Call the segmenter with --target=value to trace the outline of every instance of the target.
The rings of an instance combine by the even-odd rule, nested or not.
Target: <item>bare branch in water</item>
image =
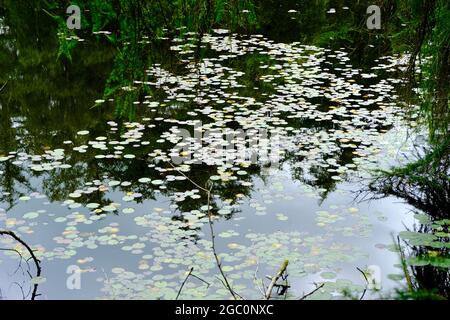
[[[320,289],[325,285],[323,282],[322,284],[316,287],[316,289],[315,289],[309,293],[300,298],[299,300],[304,300],[308,297],[312,295]]]
[[[34,252],[29,245],[13,232],[12,231],[0,230],[0,235],[5,235],[9,236],[18,242],[27,249],[27,250],[35,264],[36,268],[36,277],[38,277],[41,275],[42,269],[41,271],[40,260],[35,256]],[[34,284],[34,288],[32,293],[31,300],[35,300],[35,298],[39,295],[37,294],[38,284]]]
[[[213,225],[211,210],[211,188],[209,189],[201,186],[195,182],[178,169],[171,163],[169,162],[173,169],[182,175],[195,186],[203,191],[207,194],[207,213],[211,236],[212,249],[214,257],[216,261],[216,264],[223,279],[222,282],[227,289],[236,301],[238,297],[243,298],[235,292],[232,288],[222,268],[221,264],[220,259],[217,253],[215,243],[215,235]]]
[[[188,273],[181,286],[179,290],[175,300],[179,300],[178,299],[181,293],[184,286],[191,275],[194,269],[194,267],[192,267]]]
[[[366,286],[359,300],[363,300],[364,297],[368,287],[369,283],[369,281],[364,271],[362,270],[358,267],[355,268],[363,275],[363,276],[366,282]]]
[[[265,299],[268,300],[271,298],[272,291],[277,282],[279,278],[283,276],[283,275],[286,271],[289,261],[287,260],[285,260],[282,265],[279,269],[277,273],[273,278],[272,276],[271,282],[268,287],[265,295]]]

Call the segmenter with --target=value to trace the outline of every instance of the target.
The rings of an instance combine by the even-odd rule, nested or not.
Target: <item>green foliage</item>
[[[394,298],[397,300],[447,300],[447,299],[438,293],[437,290],[424,290],[408,291],[404,291],[398,290]]]
[[[67,27],[63,26],[65,25],[60,25],[58,29],[58,40],[60,44],[59,46],[57,55],[57,59],[61,59],[59,58],[64,57],[67,59],[71,62],[72,62],[72,50],[77,46],[78,42],[77,40],[71,38],[72,36],[72,32],[68,31]]]
[[[450,205],[450,180],[449,176],[450,168],[450,138],[448,135],[445,140],[437,145],[433,145],[432,149],[426,148],[417,160],[403,167],[393,168],[389,170],[381,170],[376,172],[378,177],[370,183],[369,189],[374,192],[385,195],[394,195],[404,199],[421,210],[426,212],[435,217],[444,218],[448,215],[447,209]]]
[[[117,18],[117,14],[114,10],[112,2],[107,0],[101,1],[91,1],[91,5],[90,10],[92,10],[91,16],[92,22],[92,31],[95,32],[102,30],[113,21]]]
[[[71,60],[71,53],[78,43],[70,37],[75,33],[65,27],[65,8],[70,4],[78,4],[82,9],[82,19],[83,31],[76,33],[81,37],[89,31],[111,30],[112,35],[102,35],[115,44],[117,50],[129,53],[125,46],[129,42],[135,43],[145,35],[152,41],[162,36],[192,32],[200,34],[208,32],[213,28],[225,28],[234,31],[250,32],[257,31],[273,35],[280,39],[286,38],[296,41],[300,40],[314,43],[320,46],[346,47],[357,55],[371,51],[383,53],[386,48],[399,52],[410,51],[421,60],[422,77],[418,79],[422,92],[420,103],[423,115],[429,126],[432,140],[436,141],[447,134],[450,116],[448,100],[450,82],[449,75],[450,12],[448,1],[442,0],[427,1],[423,0],[404,1],[380,0],[375,3],[381,7],[383,20],[382,30],[376,31],[368,30],[365,24],[366,10],[370,2],[364,1],[353,3],[323,0],[312,1],[294,1],[290,0],[280,3],[270,0],[157,0],[153,1],[133,0],[81,0],[73,1],[46,1],[47,9],[58,25],[58,38],[60,45],[58,56]],[[123,58],[119,57],[117,61],[117,69],[111,77],[110,84],[127,75],[118,76],[118,72],[142,65],[136,61],[127,64],[127,69],[123,65]],[[331,7],[337,8],[336,14],[328,14],[327,10]],[[120,85],[126,86],[133,79],[129,79]],[[289,9],[296,9],[296,13],[289,13]],[[341,9],[344,5],[348,5],[348,10]],[[130,59],[135,60],[134,56],[126,55]]]
[[[132,0],[118,0],[114,1],[102,0],[78,0],[73,2],[68,1],[49,1],[47,11],[58,24],[58,39],[59,43],[58,58],[62,57],[72,62],[72,52],[79,42],[71,38],[77,33],[81,38],[86,34],[86,30],[90,29],[94,32],[105,30],[111,31],[111,35],[105,35],[109,41],[115,45],[117,52],[114,67],[107,82],[104,95],[108,98],[118,95],[115,99],[117,116],[133,116],[132,99],[149,92],[145,87],[134,88],[134,80],[145,80],[144,70],[152,63],[151,55],[141,40],[145,37],[152,43],[160,37],[169,34],[181,34],[188,31],[200,34],[208,32],[213,28],[224,26],[232,30],[250,30],[256,23],[255,9],[252,0],[160,0],[154,1]],[[75,32],[66,28],[65,9],[69,4],[77,4],[82,10],[82,22],[83,30]]]
[[[450,123],[450,105],[449,101],[450,91],[450,2],[443,0],[415,0],[407,2],[399,2],[397,13],[398,19],[405,27],[392,36],[394,48],[400,51],[408,51],[411,55],[408,72],[412,87],[417,86],[421,89],[417,101],[428,126],[432,143],[438,143],[449,135]],[[417,68],[420,72],[416,73]]]

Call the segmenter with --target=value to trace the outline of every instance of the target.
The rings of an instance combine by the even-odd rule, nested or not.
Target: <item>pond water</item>
[[[192,272],[180,295],[181,299],[231,299],[214,256],[215,251],[221,262],[221,268],[234,291],[246,299],[261,299],[263,289],[284,261],[288,260],[288,299],[299,298],[324,283],[309,299],[340,299],[361,296],[367,283],[358,269],[375,271],[380,292],[368,292],[364,298],[376,298],[389,293],[399,286],[396,275],[400,273],[398,253],[392,249],[396,235],[415,222],[409,206],[396,198],[362,201],[372,170],[401,163],[413,148],[415,138],[397,95],[402,56],[356,58],[344,49],[326,49],[295,42],[281,43],[261,35],[240,36],[217,29],[199,40],[195,33],[161,39],[144,52],[153,51],[153,63],[148,64],[133,84],[118,89],[110,100],[102,100],[104,84],[113,65],[116,52],[94,36],[80,43],[72,65],[54,61],[54,52],[28,48],[24,58],[19,53],[15,60],[2,62],[2,70],[10,79],[0,94],[0,221],[2,228],[15,231],[41,258],[42,276],[30,280],[27,270],[34,275],[34,266],[21,261],[16,251],[0,252],[0,295],[6,299],[28,297],[33,284],[38,284],[39,299],[175,299],[191,268]],[[26,257],[26,251],[4,236],[0,241],[3,248],[16,248]],[[74,267],[80,269],[81,288],[70,288]],[[6,39],[2,39],[14,48],[14,35]],[[117,112],[132,116],[117,119]],[[142,87],[152,94],[142,94]]]

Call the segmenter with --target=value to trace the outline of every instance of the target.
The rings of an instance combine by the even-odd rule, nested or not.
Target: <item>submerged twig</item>
[[[207,286],[207,288],[209,288],[211,284],[205,280],[201,278],[193,273],[192,272],[190,276],[197,279],[202,282],[206,284]]]
[[[364,271],[362,270],[358,267],[355,268],[363,275],[363,276],[366,282],[366,286],[362,293],[361,298],[360,296],[359,300],[363,300],[364,297],[369,285],[369,281]]]
[[[224,281],[223,279],[218,276],[215,277],[222,283],[222,285],[230,291],[230,290],[227,286],[227,285]],[[246,300],[243,297],[231,288],[231,290],[236,296],[242,300]],[[235,299],[237,300],[236,297]]]
[[[319,290],[326,284],[322,283],[321,285],[317,286],[314,290],[309,293],[304,295],[304,296],[299,299],[300,300],[304,300],[308,297],[312,295]]]
[[[201,186],[195,182],[182,172],[176,168],[173,164],[169,162],[169,163],[173,168],[175,170],[182,175],[189,181],[198,188],[204,191],[207,195],[207,211],[208,223],[210,228],[211,238],[212,249],[214,257],[216,261],[216,264],[223,279],[222,283],[223,283],[226,288],[230,293],[236,301],[238,297],[243,298],[235,292],[232,288],[222,268],[221,264],[220,259],[217,253],[215,243],[215,235],[214,231],[211,210],[211,191],[212,187],[209,189],[205,189],[207,188]]]
[[[17,250],[16,249],[0,248],[0,251],[7,251],[14,252],[18,255],[20,259],[17,267],[15,271],[11,274],[8,276],[12,276],[14,275],[19,271],[17,270],[22,269],[22,273],[24,274],[24,271],[22,267],[22,260],[24,260],[27,264],[29,269],[29,267],[28,262],[24,259],[23,258],[22,254]]]
[[[400,256],[402,269],[404,273],[405,277],[408,287],[409,291],[414,291],[414,287],[412,282],[411,277],[408,271],[408,267],[406,261],[406,260],[402,247],[401,248],[400,238],[401,237],[397,236],[397,243]]]
[[[259,262],[257,261],[256,269],[254,275],[254,280],[255,284],[260,292],[263,298],[265,295],[264,289],[265,291],[264,283],[262,279],[261,280],[262,288],[258,283],[258,278],[257,276],[259,268]]]
[[[23,286],[21,285],[17,282],[13,282],[10,287],[13,285],[15,285],[20,289],[22,296],[22,300],[25,300],[26,297],[24,292],[23,290]]]
[[[223,278],[225,286],[229,291],[235,300],[237,300],[237,296],[236,294],[229,283],[227,278],[222,268],[220,260],[218,255],[216,251],[215,242],[215,236],[213,226],[212,216],[211,214],[210,207],[211,189],[210,189],[207,194],[207,203],[208,213],[207,215],[210,228],[212,243],[212,247],[214,258],[215,256],[216,263],[221,274]]]
[[[191,275],[194,269],[194,267],[191,267],[191,268],[184,280],[181,286],[175,299],[175,300],[179,300],[178,299],[181,293],[184,286]]]
[[[101,267],[101,269],[105,277],[106,282],[108,286],[108,288],[110,288],[112,292],[112,300],[116,300],[115,290],[114,289],[111,285],[110,279],[109,278],[103,267]]]
[[[190,277],[192,277],[206,284],[208,289],[210,287],[210,283],[203,279],[198,276],[197,276],[193,273],[194,267],[191,267],[191,268],[188,273],[179,290],[175,300],[178,300],[179,296],[180,296],[183,289],[189,278]]]

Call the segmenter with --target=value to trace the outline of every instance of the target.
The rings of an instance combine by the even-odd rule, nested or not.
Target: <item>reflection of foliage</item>
[[[273,83],[269,83],[261,79],[262,76],[267,76],[271,74],[275,74],[276,73],[268,68],[264,69],[261,68],[262,65],[273,65],[274,61],[270,59],[267,55],[257,54],[248,54],[243,57],[232,59],[230,63],[230,67],[243,72],[243,76],[238,80],[244,87],[240,90],[240,94],[255,97],[255,99],[263,99],[262,93],[265,97],[276,92],[273,87]],[[284,81],[281,78],[278,82]],[[253,88],[259,89],[257,91]]]
[[[410,267],[413,275],[410,279],[410,289],[404,292],[399,292],[399,298],[406,299],[434,299],[442,296],[449,298],[450,269],[449,234],[449,226],[448,213],[450,194],[450,152],[449,139],[430,150],[426,150],[426,154],[416,161],[402,168],[395,168],[389,171],[382,171],[379,177],[370,184],[370,189],[384,196],[394,195],[403,199],[425,213],[416,215],[416,219],[421,223],[419,230],[401,232],[400,236],[405,242],[409,251],[409,257],[403,259],[405,274]]]
[[[408,2],[399,2],[394,11],[397,19],[405,28],[391,33],[393,48],[399,51],[408,50],[411,54],[408,71],[411,88],[416,85],[420,88],[419,95],[412,97],[412,101],[418,105],[429,129],[431,141],[434,145],[432,150],[424,150],[425,155],[420,156],[418,160],[402,168],[396,168],[382,172],[370,185],[371,190],[385,196],[394,195],[403,199],[428,215],[433,223],[428,225],[421,220],[422,226],[418,232],[405,232],[401,233],[411,251],[411,257],[406,261],[411,267],[413,271],[415,287],[398,294],[401,299],[428,299],[449,298],[449,287],[450,277],[449,270],[448,229],[442,223],[448,216],[450,193],[450,147],[449,143],[450,107],[449,103],[450,85],[450,5],[449,1],[431,0],[415,0]],[[420,72],[416,73],[416,64]]]
[[[27,175],[21,168],[17,166],[12,164],[8,161],[3,164],[0,164],[0,170],[3,172],[0,176],[0,189],[2,193],[0,197],[0,201],[8,203],[10,209],[16,204],[17,199],[20,195],[15,191],[18,189],[24,188],[24,191],[30,192],[33,191],[31,183],[27,180]]]
[[[2,71],[0,78],[1,83],[9,83],[3,89],[0,96],[1,113],[0,120],[0,154],[4,155],[11,151],[40,154],[54,145],[61,145],[64,140],[74,140],[75,133],[79,130],[96,126],[101,114],[98,110],[89,110],[102,88],[106,74],[109,68],[113,52],[100,43],[93,43],[90,49],[81,47],[72,53],[72,64],[68,64],[63,60],[57,60],[58,43],[55,35],[57,26],[49,16],[40,10],[46,7],[41,1],[26,2],[2,1],[0,7],[4,17],[3,22],[9,27],[7,33],[0,35],[0,67]],[[12,165],[9,161],[0,164],[2,173],[0,182],[4,200],[12,207],[18,194],[15,190],[30,192],[29,173],[19,166]]]
[[[145,75],[144,71],[151,65],[154,50],[150,51],[145,49],[149,47],[143,38],[153,41],[165,33],[172,34],[187,31],[192,31],[202,34],[209,31],[213,26],[224,25],[231,29],[243,28],[255,24],[255,16],[252,1],[248,0],[221,0],[217,1],[207,0],[195,1],[187,0],[167,1],[117,0],[112,2],[103,0],[85,1],[73,1],[51,2],[48,9],[52,11],[51,15],[59,24],[59,56],[63,55],[71,61],[72,57],[71,52],[78,42],[68,37],[74,33],[65,27],[64,10],[69,4],[78,4],[83,11],[83,27],[92,26],[92,31],[97,32],[105,28],[111,30],[112,34],[106,37],[116,45],[117,53],[113,70],[108,80],[105,90],[105,98],[115,97],[116,113],[119,117],[126,116],[131,120],[134,116],[133,103],[137,97],[150,94],[148,88],[135,88],[133,83],[137,80],[144,81]]]
[[[449,177],[450,173],[450,139],[448,139],[435,148],[420,159],[402,168],[396,168],[389,171],[380,171],[381,175],[374,181],[369,186],[371,190],[381,194],[384,196],[393,195],[404,199],[414,206],[436,218],[441,218],[448,217],[448,209],[450,206],[450,181]]]
[[[409,67],[409,76],[413,85],[417,79],[421,92],[418,102],[427,122],[432,140],[436,141],[448,135],[450,120],[450,107],[449,103],[450,85],[450,2],[443,0],[415,0],[405,5],[400,5],[399,11],[401,18],[407,27],[395,36],[395,43],[401,45],[411,52]],[[418,63],[421,72],[417,77],[415,68]]]

